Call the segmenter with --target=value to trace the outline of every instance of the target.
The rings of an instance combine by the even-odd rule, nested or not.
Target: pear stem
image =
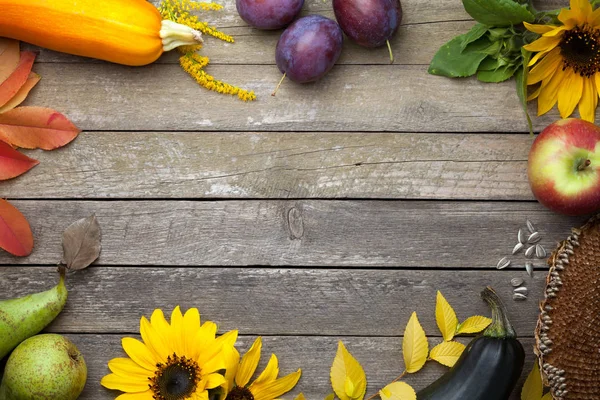
[[[580,162],[577,168],[578,171],[582,171],[588,168],[591,164],[591,160],[587,159],[585,159]]]
[[[271,95],[274,96],[276,96],[276,94],[283,82],[286,77],[286,74],[288,73],[284,73],[281,79],[276,87],[274,91]]]
[[[390,64],[393,64],[394,62],[394,58],[392,49],[389,40],[386,40],[387,46],[389,51],[390,59]]]

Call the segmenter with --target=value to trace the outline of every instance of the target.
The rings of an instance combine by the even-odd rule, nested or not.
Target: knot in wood
[[[290,238],[293,240],[299,240],[303,237],[304,229],[302,215],[301,211],[297,207],[293,207],[288,211],[287,220],[290,233]]]

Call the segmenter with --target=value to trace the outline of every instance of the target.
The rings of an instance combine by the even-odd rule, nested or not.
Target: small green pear
[[[87,379],[87,368],[83,356],[72,342],[63,336],[55,334],[44,334],[31,337],[23,342],[13,351],[8,360],[0,387],[0,400],[76,400],[83,390]]]
[[[11,350],[24,340],[38,333],[58,316],[66,304],[68,293],[64,283],[65,277],[65,269],[60,267],[60,281],[56,286],[46,291],[32,294],[24,297],[4,300],[0,301],[0,359],[7,355]]]

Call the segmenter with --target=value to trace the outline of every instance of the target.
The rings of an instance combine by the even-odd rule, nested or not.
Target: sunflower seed
[[[519,278],[513,278],[511,281],[511,285],[514,287],[518,287],[522,285],[524,283],[523,279]]]
[[[526,223],[527,227],[531,234],[535,233],[536,231],[535,227],[533,225],[530,220],[527,220]]]
[[[547,253],[544,247],[538,244],[536,246],[535,244],[535,249],[536,257],[542,259],[546,257],[547,255]]]
[[[513,256],[514,255],[521,251],[524,247],[525,245],[522,243],[517,243],[513,249],[512,252]]]
[[[525,268],[527,272],[530,277],[533,277],[533,263],[529,262],[526,262],[525,264]]]
[[[541,234],[540,236],[539,232],[533,232],[528,238],[528,243],[537,243],[541,238]]]
[[[509,266],[511,262],[510,261],[507,257],[503,257],[498,263],[497,265],[497,269],[503,269]]]
[[[536,247],[534,246],[530,246],[525,252],[525,256],[528,258],[532,258],[535,252]]]
[[[522,244],[524,244],[527,242],[527,238],[525,232],[521,229],[519,229],[518,234],[518,242]]]
[[[523,301],[527,299],[527,296],[519,293],[514,293],[513,296],[513,300],[518,301]]]
[[[514,288],[514,293],[519,293],[525,295],[529,294],[528,293],[528,289],[525,287],[519,287],[515,289]]]

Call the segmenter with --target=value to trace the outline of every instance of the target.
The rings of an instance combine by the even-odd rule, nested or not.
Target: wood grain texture
[[[526,173],[528,150],[533,140],[527,133],[522,135],[343,133],[233,133],[95,132],[83,134],[68,147],[51,152],[32,151],[27,154],[42,162],[38,167],[19,178],[2,183],[2,195],[11,198],[237,198],[363,198],[533,200]]]
[[[368,67],[356,65],[338,66],[318,83],[301,85],[288,81],[274,98],[271,94],[281,75],[275,66],[243,65],[215,65],[206,70],[216,77],[257,92],[258,101],[245,104],[229,96],[210,92],[200,87],[177,65],[152,65],[141,69],[105,64],[39,64],[35,70],[43,76],[43,81],[28,98],[27,104],[51,107],[65,114],[83,130],[123,131],[140,130],[163,131],[288,131],[437,132],[529,132],[512,81],[499,84],[485,84],[473,79],[452,79],[429,75],[426,66],[374,65]],[[534,128],[539,131],[558,118],[558,114],[554,111],[534,120]],[[535,114],[535,104],[531,103],[530,111]]]
[[[329,376],[329,372],[337,347],[337,341],[342,340],[350,352],[361,362],[368,379],[367,395],[374,394],[399,375],[403,368],[401,352],[401,337],[388,338],[384,337],[372,338],[350,337],[263,337],[263,355],[258,371],[262,371],[266,365],[267,355],[272,352],[278,356],[281,376],[302,368],[302,378],[294,390],[281,398],[291,400],[301,391],[309,399],[320,399],[332,391]],[[88,364],[88,381],[81,400],[105,400],[114,399],[119,392],[107,390],[100,386],[100,379],[109,372],[106,364],[111,358],[124,356],[120,344],[120,336],[112,335],[67,335],[81,349]],[[426,386],[444,373],[448,369],[434,362],[428,362],[422,370],[408,377],[404,380],[418,390]],[[508,400],[518,400],[523,380],[533,364],[532,339],[522,340],[527,355],[523,375],[513,394]],[[244,353],[254,341],[254,337],[239,337],[238,348]],[[440,342],[440,338],[430,338],[430,347]],[[466,344],[470,340],[462,337],[460,341]]]
[[[61,234],[71,222],[95,213],[103,230],[103,249],[99,262],[107,265],[236,266],[259,265],[288,266],[336,266],[478,268],[494,268],[501,257],[509,255],[515,244],[517,232],[529,217],[536,225],[543,237],[541,243],[550,250],[570,233],[570,227],[582,225],[583,217],[571,218],[554,214],[536,203],[385,201],[262,201],[17,201],[13,202],[30,221],[36,242],[33,254],[26,258],[16,258],[0,253],[0,264],[54,264],[61,259]],[[514,258],[515,265],[524,265],[524,255]],[[302,225],[302,236],[296,236],[298,223]],[[290,230],[290,220],[296,229]],[[297,212],[290,217],[292,208]]]
[[[495,288],[506,304],[511,320],[521,337],[533,336],[546,275],[546,271],[537,271],[531,280],[522,269],[515,271],[410,271],[402,270],[328,269],[210,268],[93,267],[68,275],[69,300],[65,309],[49,328],[52,332],[89,333],[100,332],[107,333],[138,332],[140,316],[149,317],[154,309],[161,308],[168,315],[177,304],[186,309],[196,306],[205,318],[215,321],[224,330],[238,329],[245,334],[319,336],[324,335],[377,336],[396,336],[403,332],[412,312],[416,310],[427,335],[440,336],[435,320],[435,300],[437,290],[441,291],[453,307],[461,321],[472,315],[490,315],[489,307],[478,297],[482,289],[489,285]],[[18,297],[50,288],[58,279],[53,267],[2,267],[0,271],[0,297]],[[514,277],[523,277],[530,292],[527,302],[513,302],[510,280]]]

